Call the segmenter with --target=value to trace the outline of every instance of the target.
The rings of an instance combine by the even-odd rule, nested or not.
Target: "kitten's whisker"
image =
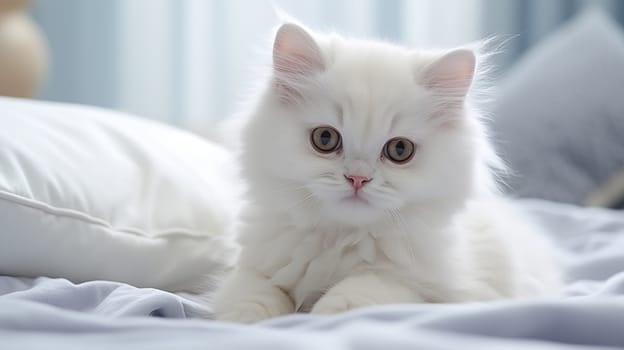
[[[422,226],[422,228],[428,232],[434,231],[434,228],[424,220],[420,217],[416,215],[412,215],[411,218],[417,221],[420,226]]]
[[[400,232],[403,237],[402,237],[405,241],[410,259],[412,263],[416,263],[417,259],[416,253],[414,249],[414,243],[411,238],[411,235],[406,223],[401,214],[398,210],[390,209],[389,212],[394,224],[396,225]]]
[[[292,186],[288,184],[284,184],[283,186],[276,189],[271,192],[276,193],[295,192],[307,190],[308,190],[306,186],[302,185]]]
[[[290,205],[286,210],[291,210],[299,206],[303,206],[304,205],[308,203],[306,202],[312,202],[311,199],[315,196],[311,193],[307,195],[302,199]]]

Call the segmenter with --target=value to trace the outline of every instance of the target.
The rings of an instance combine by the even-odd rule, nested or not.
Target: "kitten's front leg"
[[[312,309],[310,313],[321,314],[330,314],[342,312],[361,307],[381,304],[424,302],[423,298],[400,282],[389,277],[383,277],[375,273],[369,272],[348,277],[343,280],[327,291],[325,295],[319,299]]]
[[[217,320],[244,323],[252,323],[266,319],[294,312],[294,305],[290,297],[272,283],[267,278],[256,272],[248,269],[238,269],[229,277],[218,291],[215,297],[215,313]]]

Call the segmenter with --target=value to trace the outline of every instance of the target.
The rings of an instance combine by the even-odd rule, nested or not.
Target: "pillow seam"
[[[40,211],[50,215],[76,220],[89,224],[101,226],[117,231],[139,236],[143,238],[154,239],[165,238],[162,236],[183,236],[186,238],[194,238],[200,240],[214,238],[209,235],[200,235],[197,231],[180,228],[174,228],[157,231],[152,235],[147,234],[147,231],[138,228],[126,227],[116,227],[104,219],[98,218],[81,211],[73,209],[56,207],[44,202],[30,198],[27,198],[4,190],[0,190],[0,201],[8,202]]]

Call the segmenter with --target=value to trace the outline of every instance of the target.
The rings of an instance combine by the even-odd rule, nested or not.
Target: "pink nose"
[[[351,175],[345,175],[345,177],[351,184],[355,191],[356,193],[361,188],[367,183],[371,181],[371,179],[367,177],[363,176]]]

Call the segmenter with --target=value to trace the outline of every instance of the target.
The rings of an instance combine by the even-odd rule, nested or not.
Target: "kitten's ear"
[[[466,95],[474,77],[476,62],[476,58],[474,52],[468,49],[457,49],[446,54],[432,63],[429,67],[426,68],[422,80],[423,85],[427,88],[463,98]]]
[[[289,80],[293,83],[300,82],[304,78],[320,71],[324,70],[324,64],[320,49],[314,39],[304,29],[297,25],[292,23],[285,23],[278,29],[273,46],[273,62],[274,70],[278,79],[283,79],[284,84],[289,85]]]

